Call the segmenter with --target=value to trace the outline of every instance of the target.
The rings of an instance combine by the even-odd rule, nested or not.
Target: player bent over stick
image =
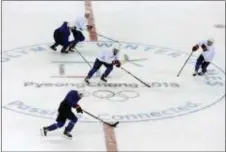
[[[63,47],[61,51],[61,53],[68,53],[68,51],[74,52],[74,50],[73,50],[77,44],[77,43],[81,42],[85,40],[85,38],[82,32],[82,31],[86,30],[90,31],[93,27],[90,25],[88,25],[87,21],[90,17],[90,12],[88,11],[86,11],[84,16],[82,16],[76,19],[75,23],[69,23],[65,21],[61,27],[57,28],[54,32],[54,38],[55,42],[50,48],[55,51],[57,50],[56,46],[62,45]],[[74,39],[73,41],[69,41],[70,32],[72,32]]]
[[[70,31],[70,27],[68,26],[68,22],[65,21],[62,25],[62,26],[58,28],[54,31],[54,35],[53,35],[55,42],[52,46],[49,47],[55,51],[57,50],[56,47],[60,45],[63,46],[61,50],[61,53],[68,53],[67,49],[71,42],[69,42]]]
[[[196,45],[192,48],[192,51],[196,51],[201,47],[203,51],[201,55],[198,58],[196,62],[195,69],[195,73],[192,75],[195,76],[198,74],[198,75],[202,75],[206,73],[207,72],[207,68],[209,64],[210,64],[213,59],[215,55],[215,49],[213,45],[214,41],[214,39],[209,39],[205,41],[203,41],[201,42]],[[198,72],[200,68],[201,65],[202,71],[200,72]]]
[[[120,67],[121,65],[120,61],[119,60],[119,48],[117,47],[115,47],[111,50],[102,50],[99,55],[96,59],[94,63],[93,67],[89,72],[87,77],[85,78],[85,82],[88,84],[90,84],[89,80],[93,75],[93,74],[99,70],[102,65],[104,65],[106,68],[105,72],[102,74],[101,79],[102,81],[107,82],[106,77],[110,74],[113,69],[113,66],[116,65],[116,67]]]
[[[72,130],[74,126],[78,120],[78,119],[71,110],[71,108],[76,108],[76,111],[79,113],[83,113],[83,111],[81,107],[79,106],[78,102],[83,96],[83,94],[82,93],[78,93],[78,91],[74,90],[72,90],[68,92],[64,99],[60,104],[59,108],[58,109],[58,115],[56,119],[56,123],[53,124],[49,126],[45,127],[44,126],[41,130],[42,135],[47,136],[47,132],[55,130],[58,128],[59,128],[63,127],[67,119],[71,120],[70,121],[65,129],[63,134],[67,137],[70,138],[72,138],[72,136],[70,133]]]

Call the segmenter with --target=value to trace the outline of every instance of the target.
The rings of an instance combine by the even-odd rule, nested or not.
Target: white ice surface
[[[93,2],[93,6],[97,30],[99,33],[121,41],[149,44],[172,48],[186,52],[190,52],[193,45],[198,41],[211,37],[215,37],[216,56],[213,62],[225,71],[225,29],[218,29],[213,27],[214,24],[225,24],[225,2],[113,2],[107,1],[105,2]],[[119,127],[115,129],[116,137],[119,150],[132,150],[136,151],[149,150],[225,150],[225,98],[217,104],[204,110],[184,116],[170,119],[135,123],[121,123]],[[2,24],[3,28],[2,39],[2,43],[3,51],[10,50],[19,47],[37,44],[51,43],[53,30],[66,20],[74,20],[74,16],[76,16],[84,11],[84,2],[26,2],[13,2],[2,2]],[[51,124],[52,120],[22,115],[1,108],[2,112],[2,146],[3,150],[52,150],[56,151],[69,150],[69,151],[106,150],[102,125],[99,123],[77,123],[73,131],[74,137],[72,141],[67,140],[61,137],[62,129],[52,133],[46,138],[41,137],[39,131],[40,127]],[[2,104],[5,105],[11,100],[16,100],[13,96],[22,96],[22,99],[28,101],[34,101],[28,104],[54,110],[69,88],[53,89],[46,89],[38,90],[34,88],[18,89],[17,86],[22,85],[22,81],[28,79],[43,78],[47,75],[51,65],[46,66],[51,60],[61,59],[61,56],[50,51],[41,55],[32,55],[32,61],[11,61],[20,64],[15,65],[3,63],[3,99]],[[151,62],[144,62],[147,69],[143,71],[131,65],[124,66],[135,72],[144,79],[156,80],[158,81],[166,79],[176,81],[189,88],[184,87],[179,93],[169,90],[154,89],[150,91],[150,99],[156,98],[160,101],[151,101],[150,105],[144,105],[144,109],[149,106],[153,109],[164,105],[165,98],[161,98],[160,92],[164,92],[167,98],[178,99],[188,98],[192,99],[199,95],[199,100],[204,99],[208,102],[208,95],[215,98],[220,95],[223,89],[200,86],[200,92],[191,89],[198,87],[198,84],[203,84],[201,79],[193,80],[190,75],[192,71],[191,66],[186,68],[179,81],[173,77],[180,67],[182,62],[187,58],[178,59],[178,65],[169,64],[172,60],[163,59],[167,63],[167,70],[164,63],[160,64],[160,60],[144,53],[128,53],[130,57],[149,57]],[[108,103],[91,98],[87,98],[83,104],[87,109],[98,113],[100,107],[106,111],[114,112],[117,107],[120,113],[122,110],[135,111],[142,110],[142,100],[148,98],[147,92],[138,100],[131,101],[131,104],[122,104],[120,110],[120,104]],[[112,81],[118,82],[117,77],[121,81],[134,82],[135,80],[121,71],[116,69]],[[84,50],[85,56],[91,61],[95,59],[96,50]],[[85,75],[90,68],[83,66],[84,71],[75,68],[76,71]],[[76,59],[80,58],[76,54],[66,58],[66,60]],[[4,80],[11,80],[10,84],[4,83]],[[26,71],[25,67],[30,68],[30,72]],[[68,82],[73,82],[73,79],[69,79]],[[88,40],[88,34],[84,33]],[[17,76],[13,75],[16,70]],[[105,40],[102,37],[98,40]],[[59,78],[59,81],[65,81]]]

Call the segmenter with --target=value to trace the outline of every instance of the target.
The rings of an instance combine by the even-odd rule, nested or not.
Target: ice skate
[[[61,51],[61,53],[68,53],[68,51],[67,50],[62,48]]]
[[[65,138],[66,137],[68,139],[72,139],[72,135],[68,132],[66,131],[65,130],[63,134]]]
[[[193,74],[193,76],[196,76],[198,73],[196,70]]]
[[[100,80],[103,82],[107,83],[107,80],[102,76]]]
[[[205,74],[204,72],[199,72],[198,75],[201,76]]]
[[[75,52],[76,51],[72,48],[68,48],[70,49],[67,51],[71,52]]]
[[[85,83],[89,85],[90,84],[89,79],[87,76],[84,81],[87,82]]]
[[[42,127],[44,128],[41,128],[41,135],[43,136],[47,136],[48,129],[46,127]]]
[[[53,46],[50,47],[50,48],[55,51],[58,50]]]

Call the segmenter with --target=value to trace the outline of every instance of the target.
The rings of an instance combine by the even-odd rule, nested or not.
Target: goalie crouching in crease
[[[79,113],[83,113],[83,111],[78,102],[83,96],[83,94],[78,92],[79,91],[74,90],[70,90],[67,94],[64,99],[60,104],[58,110],[58,115],[56,119],[56,123],[53,123],[52,125],[44,127],[41,130],[41,132],[43,136],[47,136],[47,133],[51,131],[55,130],[58,128],[59,128],[63,127],[67,119],[71,120],[65,128],[63,133],[66,137],[71,138],[72,138],[72,135],[70,133],[72,130],[75,124],[77,123],[78,119],[74,114],[72,111],[72,108],[76,108],[76,111]]]
[[[97,58],[96,59],[92,68],[88,73],[88,74],[85,79],[85,82],[88,84],[90,84],[89,80],[93,75],[95,73],[99,70],[102,65],[104,65],[106,68],[105,72],[102,75],[100,79],[105,82],[107,82],[106,77],[112,72],[114,64],[116,67],[120,67],[121,66],[121,62],[119,60],[119,49],[118,47],[114,47],[112,50],[108,50],[106,49],[101,51]]]

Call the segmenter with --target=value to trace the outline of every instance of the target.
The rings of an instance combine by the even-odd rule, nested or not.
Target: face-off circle
[[[99,77],[94,77],[91,81],[91,85],[87,86],[84,82],[84,79],[90,69],[86,62],[76,53],[70,53],[66,55],[51,51],[46,44],[41,45],[29,46],[3,52],[2,59],[4,73],[3,74],[3,108],[15,112],[48,119],[55,119],[57,113],[57,109],[59,104],[70,89],[77,89],[83,91],[84,97],[80,102],[81,106],[101,118],[110,121],[131,122],[166,119],[185,115],[205,109],[219,102],[224,98],[225,78],[224,71],[214,64],[211,64],[208,68],[208,73],[201,77],[192,77],[192,74],[197,56],[192,56],[179,77],[175,76],[190,53],[183,52],[169,48],[150,45],[122,42],[120,52],[122,61],[126,53],[128,59],[122,62],[123,67],[150,85],[152,88],[148,88],[125,72],[119,68],[115,67],[108,79],[108,84],[99,83]],[[76,47],[85,57],[92,65],[96,56],[101,49],[112,49],[114,43],[106,41],[100,41],[96,42],[87,42],[81,43]],[[92,118],[83,114],[83,117],[79,117],[80,122],[97,122]],[[100,72],[104,72],[105,68],[101,67]]]

